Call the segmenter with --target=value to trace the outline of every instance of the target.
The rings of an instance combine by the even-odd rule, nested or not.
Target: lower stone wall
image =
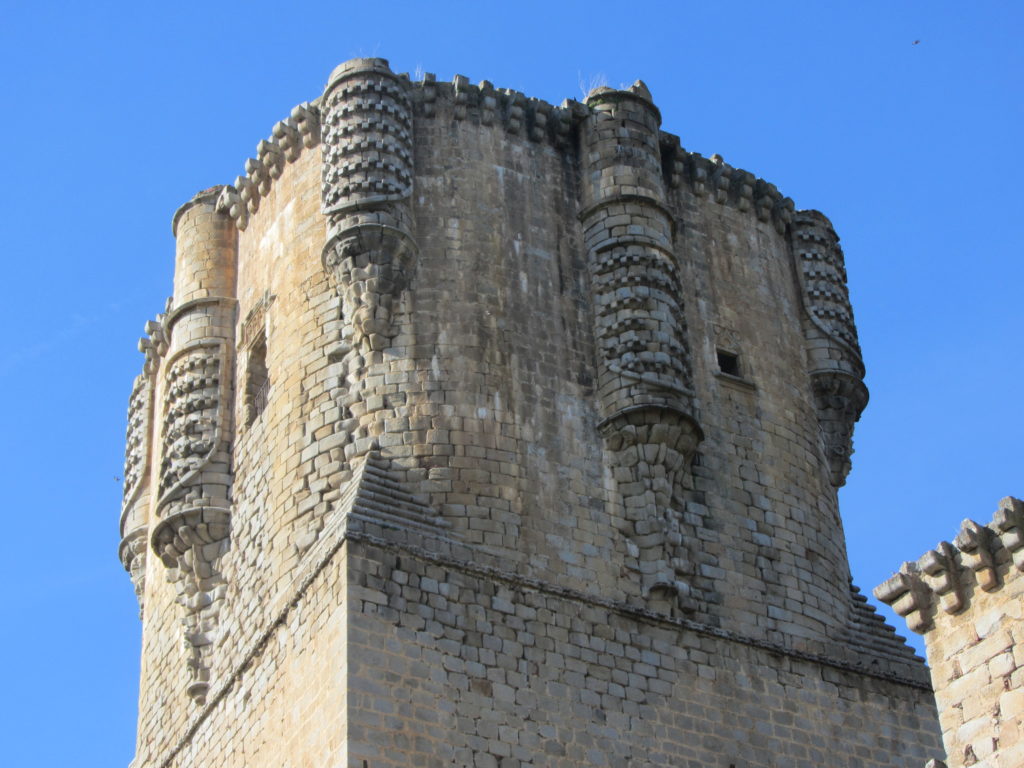
[[[236,646],[241,661],[230,673],[218,680],[205,705],[195,710],[182,732],[164,734],[163,747],[150,750],[143,741],[130,768],[329,768],[345,764],[346,702],[346,651],[345,548],[336,546],[316,553],[320,558],[298,574],[290,589],[269,605],[253,606],[251,617],[255,631]]]
[[[253,613],[254,633],[238,650],[239,665],[224,678],[168,747],[150,751],[142,743],[133,768],[337,768],[525,768],[614,767],[731,768],[920,768],[942,753],[931,692],[919,685],[886,679],[693,626],[589,599],[582,595],[443,560],[409,547],[401,547],[334,525],[314,550],[288,590]]]
[[[698,768],[843,767],[918,768],[942,753],[931,692],[685,627],[583,599],[469,571],[380,544],[348,541],[348,768],[390,768],[458,766],[493,768],[608,766]]]

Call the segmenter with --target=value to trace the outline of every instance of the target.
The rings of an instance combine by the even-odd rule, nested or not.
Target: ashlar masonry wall
[[[850,766],[922,766],[935,752],[932,702],[896,683],[751,642],[746,638],[591,599],[586,596],[458,567],[447,561],[419,557],[380,544],[353,544],[349,548],[349,765],[404,766],[648,766]]]

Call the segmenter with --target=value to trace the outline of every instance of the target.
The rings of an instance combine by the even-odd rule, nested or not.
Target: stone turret
[[[336,67],[320,97],[298,104],[259,143],[234,184],[202,192],[176,214],[177,258],[173,301],[147,330],[144,369],[131,395],[121,553],[145,609],[137,768],[303,764],[382,768],[428,765],[767,765],[849,758],[869,768],[903,768],[938,751],[926,669],[850,583],[836,492],[849,470],[852,428],[867,399],[840,251],[831,224],[748,172],[685,150],[677,137],[662,131],[660,112],[643,82],[556,106],[485,81],[399,75],[382,59],[364,57]]]
[[[146,324],[147,335],[139,340],[139,351],[145,355],[143,370],[136,378],[130,396],[126,442],[123,502],[119,528],[122,539],[119,548],[119,556],[132,581],[139,604],[141,618],[144,612],[145,578],[149,545],[149,515],[152,498],[151,492],[153,447],[154,397],[159,360],[167,351],[163,320],[166,316],[161,315]]]
[[[846,283],[845,265],[838,238],[828,219],[817,211],[799,211],[792,222],[791,237],[803,299],[808,364],[831,482],[836,488],[843,485],[851,468],[853,429],[868,401],[868,391],[863,383],[864,369]]]
[[[628,90],[596,89],[586,99],[590,111],[582,127],[582,208],[580,213],[594,294],[595,340],[597,351],[597,393],[602,420],[598,426],[603,437],[610,471],[617,483],[613,505],[619,508],[620,525],[629,546],[628,567],[639,574],[645,594],[670,593],[684,610],[695,608],[689,583],[694,568],[681,534],[683,480],[703,435],[696,419],[689,344],[687,340],[681,281],[673,241],[673,218],[666,205],[659,145],[660,114],[643,82],[638,82]]]
[[[322,204],[329,223],[329,238],[323,254],[324,265],[333,273],[342,296],[342,315],[349,318],[358,344],[369,350],[382,350],[395,334],[392,322],[393,305],[413,272],[416,246],[412,233],[411,199],[413,171],[412,117],[408,80],[396,77],[383,59],[354,59],[334,69],[322,98],[324,157],[322,176]]]
[[[214,188],[198,194],[175,213],[173,229],[177,242],[173,301],[164,321],[167,350],[161,365],[157,486],[152,525],[152,547],[168,570],[168,577],[175,585],[184,614],[183,627],[189,677],[188,693],[202,703],[209,687],[211,656],[220,636],[218,617],[227,588],[218,563],[228,547],[232,492],[232,413],[234,406],[234,345],[237,232],[230,219],[215,210],[221,188]]]

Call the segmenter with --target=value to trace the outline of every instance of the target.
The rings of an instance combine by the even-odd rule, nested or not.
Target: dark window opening
[[[247,425],[252,425],[265,409],[268,398],[270,386],[269,372],[267,366],[267,347],[265,337],[261,334],[260,338],[254,341],[249,350],[245,391],[246,419]]]
[[[722,373],[733,376],[741,377],[739,362],[739,358],[738,354],[724,350],[718,348],[717,353],[717,358],[719,369]]]

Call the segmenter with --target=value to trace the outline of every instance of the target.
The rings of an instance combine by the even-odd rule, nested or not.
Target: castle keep
[[[871,609],[850,580],[836,493],[849,472],[853,427],[868,399],[838,238],[822,213],[798,209],[771,184],[722,161],[688,152],[667,132],[648,88],[602,89],[558,107],[458,75],[449,83],[394,74],[383,59],[355,59],[336,68],[320,98],[298,106],[262,141],[235,184],[202,191],[175,213],[176,261],[173,296],[140,343],[145,359],[130,401],[121,555],[140,599],[143,639],[136,768],[175,766],[409,768],[413,766],[769,768],[776,765],[915,768],[942,754],[927,669]]]

